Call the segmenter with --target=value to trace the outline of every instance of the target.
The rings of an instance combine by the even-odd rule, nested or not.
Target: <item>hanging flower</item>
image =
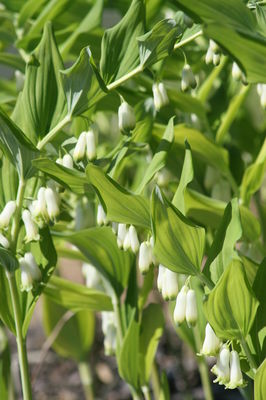
[[[10,245],[9,241],[8,240],[5,236],[0,233],[0,245],[5,248],[8,249]]]
[[[16,208],[16,202],[14,201],[9,201],[5,206],[0,215],[0,229],[7,228],[13,215],[14,215]]]
[[[30,268],[28,264],[25,260],[24,258],[23,258],[19,260],[20,264],[21,278],[21,291],[25,291],[28,292],[32,290],[33,286],[33,279],[31,273]]]
[[[167,105],[169,103],[169,99],[164,85],[163,82],[158,82],[160,83],[154,83],[152,87],[153,93],[154,105],[156,110],[159,111],[162,107]]]
[[[230,364],[229,366],[230,358],[230,351],[227,345],[223,345],[220,350],[219,354],[217,358],[217,362],[216,363],[211,370],[217,377],[214,381],[215,383],[219,382],[217,383],[225,385],[229,382],[230,376]]]
[[[22,220],[23,220],[26,232],[25,241],[27,243],[33,241],[38,241],[40,238],[40,236],[38,232],[38,227],[33,220],[31,216],[31,214],[29,210],[25,209],[22,213]]]
[[[111,355],[115,354],[116,348],[116,340],[117,334],[115,320],[114,313],[112,312],[103,312],[101,313],[102,319],[102,330],[104,334],[104,344],[105,354],[107,355]]]
[[[73,154],[73,158],[75,162],[77,162],[83,159],[85,155],[86,149],[86,132],[82,132],[79,137],[75,146]]]
[[[127,230],[123,243],[123,250],[126,251],[129,249],[130,249],[131,246],[130,237],[129,231]]]
[[[97,210],[97,214],[96,221],[97,219],[97,224],[101,226],[102,225],[107,225],[108,222],[106,214],[104,210],[104,209],[101,204],[99,204]]]
[[[126,224],[119,223],[118,225],[117,234],[117,243],[119,248],[122,248],[123,246],[124,241],[126,236],[127,231]]]
[[[147,242],[142,242],[139,249],[139,263],[138,261],[139,268],[142,274],[144,274],[148,272],[152,263],[152,248],[150,244],[150,242],[146,241]]]
[[[230,380],[226,387],[230,389],[234,389],[237,387],[243,386],[244,384],[242,373],[240,366],[239,356],[237,352],[238,351],[232,350],[230,356]]]
[[[186,320],[189,326],[193,326],[196,324],[198,315],[197,308],[196,295],[194,290],[193,289],[189,289],[187,293],[186,312]]]
[[[26,254],[25,252],[24,259],[27,264],[28,264],[33,281],[39,281],[43,278],[42,277],[41,271],[32,253],[31,252],[27,252]]]
[[[215,356],[219,350],[221,346],[221,342],[220,341],[215,334],[215,333],[209,323],[207,323],[205,330],[205,337],[203,345],[201,352],[201,354],[209,356]]]
[[[163,286],[164,280],[164,276],[166,268],[161,264],[159,264],[158,269],[157,283],[157,287],[159,292],[162,293]]]
[[[46,188],[44,194],[46,203],[47,211],[49,218],[53,221],[55,221],[56,217],[60,214],[60,209],[59,207],[60,203],[60,199],[56,191],[50,188]]]
[[[82,266],[82,272],[85,278],[86,282],[86,286],[89,288],[96,289],[102,291],[104,290],[102,280],[101,275],[97,269],[91,264],[87,263],[83,263]]]
[[[66,168],[73,169],[73,160],[70,154],[65,154],[63,157],[62,161],[62,165]]]
[[[188,288],[187,286],[183,286],[181,290],[178,294],[176,299],[176,303],[174,311],[174,321],[176,325],[180,325],[185,319],[186,315],[186,311],[187,295]]]
[[[185,65],[182,71],[181,88],[181,90],[185,92],[186,91],[190,88],[195,89],[197,85],[197,83],[195,77],[189,64],[185,64]]]
[[[139,249],[139,242],[137,232],[134,226],[132,225],[131,225],[128,232],[130,241],[130,246],[133,252],[136,253]]]
[[[131,131],[135,128],[136,122],[134,110],[127,102],[123,101],[118,110],[118,123],[120,131],[125,132]]]
[[[162,286],[162,295],[165,301],[166,300],[175,300],[178,294],[178,277],[177,273],[174,272],[167,268],[166,267],[163,275]]]
[[[96,139],[93,130],[90,130],[86,132],[86,155],[88,160],[91,161],[95,159],[97,155],[96,146]]]

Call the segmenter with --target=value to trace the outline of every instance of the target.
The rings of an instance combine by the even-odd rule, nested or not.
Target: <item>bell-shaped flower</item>
[[[218,66],[220,64],[221,56],[219,53],[215,53],[213,56],[213,62],[214,66]]]
[[[193,289],[189,289],[187,293],[186,313],[186,320],[189,326],[193,326],[196,324],[198,316],[197,308],[196,295],[195,291]]]
[[[260,98],[260,103],[263,109],[264,108],[265,110],[266,106],[266,84],[257,84],[257,92]]]
[[[65,154],[62,159],[62,165],[66,168],[73,169],[73,160],[70,154]]]
[[[242,373],[240,366],[240,362],[239,357],[237,351],[233,350],[230,355],[230,380],[226,387],[230,389],[234,389],[237,387],[243,386],[244,384]]]
[[[214,381],[216,383],[222,384],[224,385],[228,384],[230,377],[230,351],[227,345],[223,345],[220,350],[219,354],[217,358],[217,362],[216,363],[211,370],[217,377]]]
[[[16,207],[16,202],[14,201],[10,201],[6,203],[6,204],[0,215],[0,229],[7,228],[14,213],[15,213]]]
[[[0,233],[0,245],[5,248],[8,249],[10,245],[9,241],[8,240],[5,236]]]
[[[161,264],[159,264],[158,269],[157,283],[157,287],[159,292],[162,293],[163,288],[164,276],[166,268]]]
[[[86,282],[86,286],[89,288],[96,289],[102,291],[104,290],[103,285],[101,274],[99,272],[92,264],[87,263],[83,263],[82,266],[82,274],[84,275]]]
[[[101,313],[102,319],[102,330],[104,334],[104,345],[105,353],[106,355],[110,355],[115,354],[116,346],[116,336],[117,336],[115,320],[114,313],[112,312],[103,312]]]
[[[24,259],[27,264],[28,264],[33,281],[39,281],[43,278],[42,277],[41,271],[32,253],[31,252],[27,252],[26,254],[25,252]]]
[[[131,246],[130,237],[129,230],[127,230],[123,243],[123,250],[125,251],[129,250]]]
[[[117,232],[117,243],[119,248],[122,248],[127,232],[126,224],[119,223],[118,225]]]
[[[29,210],[25,209],[22,213],[22,220],[23,220],[26,232],[25,241],[27,243],[33,241],[38,241],[40,238],[40,236],[38,232],[38,227],[33,220],[31,214]]]
[[[206,53],[205,58],[205,63],[208,65],[212,63],[213,61],[213,56],[214,54],[211,48],[209,47]]]
[[[209,323],[207,323],[205,330],[205,337],[203,345],[201,352],[201,354],[209,356],[215,356],[219,350],[221,346],[221,343],[219,339],[215,334],[215,333]]]
[[[86,155],[88,160],[91,161],[95,159],[97,155],[96,146],[96,139],[93,130],[90,130],[86,132]]]
[[[186,315],[186,311],[187,295],[188,288],[187,286],[183,286],[178,294],[176,299],[176,303],[174,311],[174,321],[176,325],[180,325],[185,319]]]
[[[162,287],[162,295],[165,301],[166,300],[175,300],[178,294],[178,277],[177,273],[174,272],[167,268],[165,268],[165,271],[163,276]]]
[[[44,193],[45,197],[46,204],[48,216],[53,221],[55,221],[56,217],[60,214],[60,199],[56,191],[50,188],[46,188]]]
[[[138,263],[140,271],[143,274],[147,273],[149,271],[150,267],[152,264],[152,248],[150,244],[150,242],[146,241],[144,242],[142,242],[139,249],[139,258]]]
[[[97,210],[97,214],[96,221],[97,219],[97,224],[101,226],[102,225],[107,225],[108,222],[106,214],[102,205],[100,204],[99,203]]]
[[[186,91],[190,88],[195,89],[197,85],[197,83],[195,77],[189,64],[185,64],[185,65],[182,71],[181,88],[181,90],[185,92]]]
[[[162,107],[167,105],[169,103],[169,99],[164,85],[163,82],[158,82],[160,83],[154,83],[152,87],[153,93],[154,104],[156,111],[159,111]]]
[[[86,132],[82,132],[79,137],[75,146],[73,154],[73,158],[75,162],[77,162],[83,159],[85,155],[86,149]]]
[[[139,249],[139,242],[137,233],[136,228],[132,225],[131,225],[128,232],[130,240],[130,246],[133,252],[136,253]]]
[[[44,221],[48,222],[49,218],[46,205],[45,194],[45,190],[47,190],[43,187],[40,187],[39,191],[38,189],[37,200],[34,200],[31,204],[30,209],[32,217],[37,220],[38,224],[40,220],[44,220]]]
[[[30,268],[28,264],[23,257],[19,262],[20,262],[21,280],[21,291],[26,291],[28,292],[32,290],[33,286],[33,278],[31,274]]]
[[[124,132],[128,132],[134,129],[136,124],[136,122],[134,110],[127,102],[123,101],[118,110],[118,123],[120,131]]]
[[[242,71],[236,62],[233,62],[232,67],[232,75],[233,79],[235,79],[237,81],[241,80],[242,76]]]

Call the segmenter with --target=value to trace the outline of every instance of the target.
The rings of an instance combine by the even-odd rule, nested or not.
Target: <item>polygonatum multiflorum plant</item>
[[[169,319],[177,334],[193,351],[197,360],[206,400],[214,399],[210,379],[230,390],[237,387],[246,399],[264,400],[266,395],[266,250],[266,183],[265,176],[266,156],[265,125],[266,89],[266,6],[264,1],[220,0],[132,0],[111,2],[100,0],[70,2],[66,0],[3,0],[0,5],[0,62],[8,76],[0,78],[0,175],[0,316],[1,320],[0,373],[0,399],[9,399],[11,381],[7,329],[16,336],[23,396],[24,400],[32,399],[31,375],[28,365],[26,345],[27,332],[37,300],[42,297],[45,332],[53,337],[53,347],[59,354],[77,360],[88,400],[93,398],[87,359],[94,337],[95,312],[101,314],[105,354],[115,355],[120,376],[129,386],[133,399],[170,399],[166,374],[156,360],[157,347]],[[86,286],[64,279],[56,268],[59,256],[82,261]],[[112,15],[121,15],[118,23],[112,20]],[[107,18],[113,27],[105,29]]]

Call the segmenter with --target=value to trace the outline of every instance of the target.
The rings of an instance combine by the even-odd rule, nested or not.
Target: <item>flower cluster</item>
[[[186,320],[187,324],[191,327],[195,325],[197,321],[198,314],[197,310],[196,295],[194,289],[189,289],[187,285],[184,285],[181,289],[177,296],[176,301],[174,312],[174,321],[178,326]]]
[[[0,214],[0,230],[6,231],[7,230],[9,226],[13,216],[16,210],[16,202],[12,200],[13,201],[8,201],[3,209]],[[0,245],[5,248],[9,248],[10,244],[8,239],[7,238],[4,234],[0,233]]]
[[[157,286],[159,291],[164,299],[165,300],[175,300],[178,294],[178,274],[165,267],[161,264],[160,263],[158,269]]]
[[[27,291],[27,292],[31,291],[35,282],[37,282],[41,281],[42,277],[41,271],[32,253],[28,252],[19,260],[21,275],[21,290],[23,291]]]
[[[97,156],[96,145],[96,139],[95,134],[93,130],[90,130],[85,132],[85,131],[80,134],[75,147],[74,149],[73,156],[74,161],[77,162],[81,161],[85,156],[86,155],[87,160],[90,161],[94,160]]]
[[[221,52],[219,47],[216,42],[215,42],[212,40],[209,41],[209,46],[206,54],[205,59],[206,64],[209,64],[213,63],[215,65],[213,66],[218,66],[220,62],[221,56]]]

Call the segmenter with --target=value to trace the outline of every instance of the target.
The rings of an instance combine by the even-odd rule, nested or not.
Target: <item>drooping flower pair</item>
[[[206,54],[205,59],[206,64],[210,64],[212,63],[215,65],[213,66],[218,66],[220,63],[221,56],[221,52],[219,47],[217,43],[212,40],[209,41],[209,46]]]
[[[198,315],[197,309],[196,294],[193,289],[189,289],[187,285],[184,285],[181,290],[178,294],[176,299],[176,303],[174,311],[174,322],[179,325],[186,320],[186,321],[189,326],[193,326],[196,324]]]
[[[46,222],[46,223],[50,220],[54,222],[60,213],[60,199],[59,195],[55,190],[50,187],[44,188],[46,187],[41,187],[38,191],[37,196],[37,200],[33,201],[30,208],[31,214],[35,220],[39,223]]]
[[[74,161],[77,162],[81,161],[85,156],[86,154],[87,161],[91,161],[95,159],[97,155],[96,146],[96,139],[95,134],[93,130],[88,130],[90,131],[84,131],[80,134],[75,147],[74,149],[73,156]]]
[[[34,283],[37,282],[41,281],[42,277],[41,271],[32,253],[28,252],[19,260],[20,265],[21,277],[21,290],[29,292],[33,287]]]
[[[157,286],[159,291],[164,299],[165,300],[175,300],[178,294],[178,274],[165,267],[161,264],[160,263],[158,269]]]
[[[123,248],[125,251],[130,249],[136,254],[138,251],[140,246],[139,243],[137,232],[134,226],[132,224],[127,230],[127,228],[126,224],[123,224],[119,223],[117,227],[117,243],[119,248]]]

